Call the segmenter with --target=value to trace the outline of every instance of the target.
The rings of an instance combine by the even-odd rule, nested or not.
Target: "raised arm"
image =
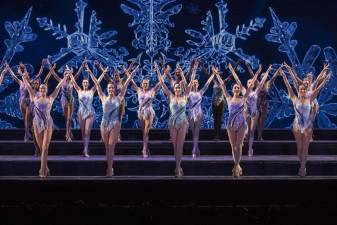
[[[165,79],[168,75],[169,73],[170,75],[170,67],[168,64],[164,71],[163,78],[164,81]],[[156,93],[161,87],[161,83],[158,81],[156,85],[153,87],[153,91]]]
[[[78,85],[75,79],[76,78],[74,78],[72,73],[69,74],[69,75],[74,88],[77,92],[80,92],[81,90],[80,86]]]
[[[213,66],[212,65],[212,70],[215,75],[216,75],[219,85],[222,90],[227,101],[230,100],[231,96],[229,94],[227,90],[226,85],[220,76],[220,75],[217,69]]]
[[[51,70],[51,72],[54,78],[59,82],[63,79],[61,78],[60,77],[55,71],[56,65],[55,63],[53,66],[55,68]]]
[[[35,79],[39,78],[42,74],[46,64],[47,64],[47,59],[43,59],[41,63],[41,65],[38,73],[35,78]]]
[[[99,96],[101,100],[102,102],[103,100],[105,96],[105,95],[99,83],[99,82],[95,76],[91,71],[89,68],[90,67],[87,67],[87,71],[89,74],[91,78],[95,85],[95,87]]]
[[[234,78],[237,83],[241,88],[242,92],[246,93],[246,89],[242,84],[235,70],[231,64],[230,62],[228,66]]]
[[[8,71],[13,78],[16,82],[17,83],[20,85],[22,81],[15,75],[13,71],[7,63],[6,66],[8,69]],[[18,74],[20,70],[21,73],[21,70],[22,69],[18,68]]]
[[[314,89],[310,99],[312,101],[316,99],[318,95],[321,90],[329,80],[331,76],[329,73],[328,75],[324,75],[326,76],[324,77],[322,82],[320,83],[316,89]]]
[[[157,64],[155,62],[154,66],[157,73],[158,81],[160,82],[162,89],[163,87],[163,92],[169,97],[173,95],[171,91],[168,88],[164,82],[161,74]]]
[[[43,82],[45,84],[47,84],[49,79],[50,79],[51,75],[53,75],[55,72],[54,68],[55,69],[56,68],[56,64],[54,64],[50,69],[50,70],[45,78]],[[59,82],[63,79],[59,79],[61,80],[56,80]],[[56,76],[59,78],[57,75]]]
[[[324,66],[322,70],[316,79],[312,84],[312,86],[313,88],[311,89],[315,89],[323,82],[326,75],[329,70],[329,66],[328,64],[324,64]]]
[[[271,79],[267,81],[266,86],[266,90],[269,91],[272,85],[275,81],[277,77],[282,69],[282,66],[278,68],[278,69],[274,74]]]
[[[29,77],[27,73],[21,73],[22,75],[23,82],[26,86],[29,94],[30,96],[31,101],[33,101],[34,97],[35,97],[35,93],[29,81]]]
[[[179,75],[181,76],[182,82],[185,88],[186,86],[187,88],[187,82],[185,78],[184,73],[182,69],[178,63],[177,66],[176,70],[179,71]],[[178,78],[177,79],[178,81]]]
[[[197,61],[196,61],[193,66],[193,69],[191,77],[190,82],[187,87],[186,90],[186,95],[188,96],[191,90],[193,82],[195,78],[196,73],[198,66],[199,62]]]
[[[127,78],[123,85],[121,90],[119,94],[119,97],[122,98],[125,96],[127,88],[131,80],[133,80],[134,75],[135,76],[137,69],[138,71],[139,66],[139,64],[131,73],[130,75],[129,71],[130,70],[126,71],[126,74]]]
[[[280,70],[280,73],[283,78],[285,84],[288,92],[288,94],[291,100],[294,101],[295,95],[293,90],[286,76],[286,75],[283,70]]]
[[[214,78],[215,74],[213,72],[212,74],[208,79],[201,90],[200,89],[200,94],[203,95],[204,95],[204,94],[207,90],[210,84]]]
[[[252,79],[251,84],[246,88],[248,89],[244,92],[244,96],[242,97],[247,98],[250,93],[253,89],[254,88],[254,84],[255,84],[258,77],[259,73],[256,73]]]
[[[57,96],[62,86],[66,79],[65,76],[58,84],[52,93],[49,97],[52,101],[53,102]]]
[[[87,59],[84,59],[84,60],[81,65],[74,77],[75,79],[76,80],[80,75],[83,71],[85,67],[87,64]]]
[[[298,76],[294,70],[289,65],[284,62],[282,65],[282,67],[286,67],[286,68],[288,71],[294,82],[294,86],[297,91],[298,91],[298,89],[300,85],[302,82],[302,81]]]
[[[101,82],[107,72],[108,72],[109,68],[110,67],[106,67],[103,71],[102,73],[97,80],[99,84]],[[90,67],[86,66],[87,70],[88,73],[94,76],[95,76],[89,68]],[[96,92],[97,88],[96,90],[97,86],[96,85],[95,86],[91,88],[92,93],[93,92]]]

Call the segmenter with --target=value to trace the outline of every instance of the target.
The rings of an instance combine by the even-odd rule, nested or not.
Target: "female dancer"
[[[30,107],[30,99],[27,87],[23,81],[18,78],[8,64],[6,64],[6,67],[10,74],[19,86],[19,94],[20,92],[19,102],[20,108],[22,115],[24,123],[25,130],[24,141],[27,142],[31,137],[30,131],[29,130],[31,126],[31,122],[32,118]],[[46,60],[42,60],[42,63],[39,72],[35,77],[34,80],[38,82],[38,79],[41,75],[43,71],[44,67],[46,63]],[[33,81],[28,77],[29,82],[31,83]],[[18,68],[18,73],[22,71]]]
[[[223,116],[226,103],[225,101],[224,94],[221,87],[216,79],[213,79],[213,83],[212,102],[212,110],[214,122],[214,140],[219,142],[220,138],[220,132],[223,119]],[[209,77],[211,76],[210,75],[205,66],[203,62],[201,63],[202,67],[204,74],[205,74]]]
[[[95,112],[92,104],[93,100],[93,96],[96,90],[96,86],[95,86],[90,89],[89,88],[89,80],[87,79],[83,79],[82,82],[82,90],[81,88],[76,82],[75,78],[73,77],[72,73],[68,73],[72,82],[72,84],[74,88],[77,92],[79,100],[78,119],[82,135],[82,139],[84,143],[83,156],[87,158],[89,157],[89,151],[88,147],[90,139],[91,129],[94,122],[95,116]],[[108,66],[103,72],[99,78],[97,82],[101,82],[102,78],[103,78],[105,73],[108,71]]]
[[[183,171],[181,167],[181,160],[183,153],[183,147],[188,126],[188,120],[186,115],[186,111],[187,99],[190,93],[192,82],[190,82],[186,88],[185,94],[182,90],[183,88],[181,83],[176,83],[173,88],[174,90],[174,94],[170,91],[164,82],[162,75],[160,73],[158,65],[155,62],[155,68],[157,72],[158,79],[163,89],[164,93],[168,96],[169,100],[169,106],[171,114],[169,120],[169,126],[171,139],[173,144],[175,157],[176,161],[176,165],[175,174],[177,178],[183,177]],[[195,76],[196,70],[198,66],[198,62],[194,64],[193,71],[191,77],[191,81],[193,81]]]
[[[87,70],[91,77],[97,89],[98,94],[102,102],[103,114],[100,130],[101,130],[101,135],[106,148],[107,166],[106,176],[110,177],[114,175],[113,164],[114,151],[116,143],[117,143],[121,127],[121,122],[119,118],[119,112],[120,114],[119,108],[121,104],[127,89],[128,84],[131,80],[134,73],[138,68],[138,66],[130,75],[128,70],[126,74],[128,77],[122,88],[120,93],[116,96],[115,94],[114,85],[110,83],[108,85],[108,95],[106,96],[103,91],[99,83],[99,82],[87,66]]]
[[[19,74],[21,74],[23,78],[23,81],[25,84],[32,102],[34,102],[34,116],[33,120],[34,134],[38,145],[41,151],[41,166],[39,172],[40,178],[45,178],[49,174],[49,170],[47,164],[48,150],[52,134],[53,125],[53,121],[51,117],[50,112],[53,103],[58,94],[65,79],[61,80],[51,95],[47,96],[48,87],[44,84],[41,84],[39,90],[39,95],[37,95],[31,86],[29,82],[29,77],[25,67],[22,64],[21,67],[24,71],[23,74],[20,68]]]
[[[249,144],[248,152],[248,156],[251,157],[253,156],[253,149],[252,147],[253,145],[255,129],[257,125],[259,117],[258,101],[260,93],[264,86],[267,78],[271,69],[273,69],[272,68],[271,64],[268,69],[265,74],[266,74],[261,81],[260,83],[256,79],[257,87],[257,88],[249,94],[247,101],[245,105],[245,114],[248,126],[247,136]],[[254,74],[249,65],[247,65],[248,69],[253,77],[257,74],[259,74],[261,70],[261,66],[258,71]],[[271,80],[275,80],[278,75],[279,71],[278,69],[274,74]],[[247,81],[247,86],[251,85],[251,78]],[[252,84],[254,87],[255,85],[256,84]]]
[[[269,102],[268,97],[269,92],[274,82],[277,77],[277,72],[276,72],[271,79],[265,82],[263,86],[262,86],[257,99],[257,105],[258,113],[257,122],[258,140],[263,140],[262,135],[264,129],[265,123],[268,113]],[[253,76],[253,73],[250,68],[249,70],[251,75]]]
[[[190,128],[191,128],[193,137],[193,144],[192,157],[195,158],[200,155],[200,151],[198,146],[199,138],[200,128],[203,118],[203,114],[201,106],[202,100],[202,98],[204,94],[207,90],[209,86],[209,85],[213,79],[215,74],[213,73],[208,79],[202,89],[198,90],[199,86],[199,83],[197,79],[189,81],[192,83],[192,87],[191,91],[188,96],[189,106],[189,111],[188,115]]]
[[[123,80],[120,76],[120,74],[118,70],[116,69],[113,74],[113,78],[112,80],[108,74],[107,73],[104,77],[107,81],[107,82],[112,84],[114,85],[115,95],[117,95],[120,93],[126,78],[123,77]],[[122,98],[122,101],[119,107],[119,117],[121,124],[122,122],[122,120],[125,113],[125,100],[126,99]],[[136,61],[136,59],[132,59],[130,64],[128,68],[124,71],[126,71],[130,72],[130,69],[135,65]],[[97,61],[95,61],[95,65],[103,72],[104,70],[103,66]],[[121,137],[119,133],[118,141],[121,141]]]
[[[313,121],[311,117],[312,103],[317,97],[320,91],[324,86],[329,79],[331,75],[325,73],[323,81],[317,88],[313,90],[311,95],[308,99],[306,96],[308,91],[304,86],[305,85],[300,85],[298,91],[298,96],[295,96],[294,92],[283,70],[279,70],[282,76],[285,84],[287,88],[289,96],[293,104],[295,113],[295,118],[293,124],[293,131],[297,145],[297,153],[300,162],[300,166],[298,174],[302,177],[306,176],[306,165],[309,147],[312,135],[313,129]]]
[[[159,89],[161,85],[159,81],[152,89],[149,89],[150,84],[149,86],[150,80],[146,78],[142,80],[141,84],[141,88],[137,86],[137,85],[132,78],[131,83],[133,88],[137,93],[139,105],[138,113],[137,113],[140,126],[142,130],[143,136],[143,148],[142,150],[143,158],[148,158],[149,152],[148,146],[149,136],[149,132],[152,126],[154,117],[155,117],[155,112],[153,108],[152,103],[156,93]],[[169,72],[166,68],[163,76],[166,77]]]
[[[318,76],[316,80],[313,82],[313,75],[312,73],[308,73],[304,79],[302,80],[299,78],[294,69],[289,66],[288,64],[284,63],[283,62],[283,66],[286,67],[294,82],[294,86],[298,93],[299,87],[302,83],[307,90],[307,98],[311,98],[310,97],[314,89],[316,89],[324,80],[325,73],[329,70],[327,63],[326,65],[325,63],[324,67],[321,72]],[[312,103],[311,117],[312,117],[314,121],[319,110],[319,105],[317,99],[315,99]]]
[[[62,76],[66,78],[66,82],[64,82],[62,87],[61,90],[61,104],[62,108],[66,121],[66,135],[65,137],[67,142],[71,142],[73,138],[73,135],[71,129],[72,129],[71,125],[72,117],[74,109],[73,85],[71,81],[70,74],[72,74],[74,69],[70,69],[67,65]],[[82,72],[84,68],[87,63],[87,60],[85,59],[74,77],[75,81],[76,80]],[[53,68],[52,73],[56,80],[60,83],[61,79],[55,71]]]
[[[216,75],[221,88],[222,88],[225,97],[228,105],[229,114],[227,122],[227,130],[232,150],[232,153],[235,165],[232,171],[234,177],[238,177],[242,175],[242,168],[240,167],[240,163],[242,152],[242,147],[246,129],[247,127],[246,121],[244,117],[244,105],[249,95],[253,88],[253,84],[256,82],[258,74],[255,74],[253,78],[244,95],[240,96],[242,89],[241,83],[235,83],[232,90],[234,95],[231,97],[227,91],[225,83],[223,82],[217,69],[214,66],[212,69]],[[239,79],[234,71],[233,67],[229,63],[229,68],[230,68],[235,79],[239,81]]]

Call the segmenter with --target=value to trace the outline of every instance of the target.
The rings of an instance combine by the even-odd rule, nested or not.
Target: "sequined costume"
[[[120,101],[119,97],[109,98],[111,97],[105,97],[103,101],[102,102],[103,114],[101,123],[101,127],[105,128],[107,131],[111,131],[116,125],[120,123],[119,117],[119,113]]]
[[[201,104],[202,102],[202,95],[199,93],[201,92],[190,92],[188,100],[189,102],[189,111],[188,115],[189,119],[195,121],[199,121],[202,119],[203,115]]]
[[[142,91],[144,90],[139,89],[137,94],[138,94],[139,109],[138,110],[138,117],[140,120],[144,120],[148,119],[150,115],[154,118],[155,114],[152,104],[154,98],[154,94],[155,94],[153,90],[150,90],[146,92]]]
[[[183,125],[188,124],[186,113],[186,108],[187,102],[186,98],[182,99],[179,99],[179,100],[173,97],[171,97],[169,105],[170,110],[169,127],[178,129],[182,127]]]
[[[236,131],[238,131],[241,126],[247,127],[246,121],[244,117],[244,104],[243,99],[240,99],[240,100],[236,102],[232,101],[232,100],[228,102],[228,106],[229,114],[227,122],[227,128]]]
[[[61,103],[64,107],[64,105],[73,104],[74,102],[73,90],[73,86],[70,82],[66,82],[62,85],[61,90]]]
[[[53,125],[53,121],[51,116],[50,113],[52,107],[52,103],[48,97],[44,99],[40,98],[35,99],[33,109],[34,107],[34,114],[33,123],[36,127],[39,134],[40,133]]]
[[[91,91],[79,91],[78,95],[79,101],[79,105],[78,114],[81,118],[83,120],[90,116],[94,116],[95,112],[92,104],[93,100],[93,94],[95,94]]]
[[[295,114],[295,118],[293,124],[293,128],[296,129],[300,130],[302,134],[304,133],[305,129],[312,128],[311,111],[311,104],[308,102],[302,103],[298,100],[294,105]]]

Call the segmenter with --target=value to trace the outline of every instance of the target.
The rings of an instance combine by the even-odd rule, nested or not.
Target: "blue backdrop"
[[[145,76],[149,76],[154,84],[156,77],[153,73],[152,62],[161,57],[173,65],[178,62],[186,69],[191,59],[197,57],[202,58],[210,64],[216,64],[224,70],[227,63],[240,59],[250,62],[255,68],[261,62],[265,69],[268,64],[273,64],[275,69],[284,61],[296,66],[298,73],[302,76],[307,72],[319,73],[324,62],[330,62],[333,77],[319,97],[321,108],[316,121],[316,126],[323,128],[334,128],[337,121],[336,86],[336,55],[334,50],[336,46],[337,34],[334,23],[337,19],[336,9],[337,4],[327,0],[316,1],[296,0],[271,1],[263,0],[208,1],[198,0],[113,0],[88,1],[64,0],[55,1],[45,0],[3,0],[0,11],[2,28],[0,30],[2,59],[1,67],[6,60],[14,67],[20,60],[29,65],[32,75],[38,70],[41,59],[49,57],[52,62],[56,62],[61,73],[64,65],[78,66],[86,56],[91,64],[95,58],[115,69],[122,70],[126,60],[135,57],[142,66],[136,77],[137,82]],[[18,85],[7,75],[0,89],[0,128],[24,127],[18,104]],[[267,122],[267,127],[290,127],[294,112],[284,89],[282,79],[278,79],[270,93],[270,107]],[[154,127],[163,127],[167,126],[168,110],[165,96],[160,92],[155,102],[156,117]],[[137,100],[134,92],[130,90],[127,95],[127,109],[123,127],[137,127],[136,114]],[[57,127],[64,127],[64,121],[59,101],[55,101],[53,109],[53,118]],[[210,107],[210,98],[206,97],[203,103],[205,116],[204,127],[211,127],[213,123]],[[96,128],[99,124],[101,108],[97,97],[94,102],[97,113]],[[241,77],[244,81],[248,76],[244,68],[239,68]],[[205,80],[203,73],[197,72],[201,80]],[[78,126],[74,115],[74,127]],[[52,88],[55,82],[50,82]]]

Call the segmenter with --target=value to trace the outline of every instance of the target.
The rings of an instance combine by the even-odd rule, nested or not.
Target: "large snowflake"
[[[169,28],[173,28],[175,24],[170,21],[170,17],[177,14],[181,11],[182,5],[176,3],[178,0],[126,0],[127,4],[121,4],[122,11],[128,15],[133,16],[133,21],[129,23],[129,27],[134,28],[134,38],[132,45],[135,49],[140,50],[140,52],[137,57],[137,61],[143,65],[138,76],[135,77],[136,82],[140,82],[144,76],[149,77],[152,83],[156,82],[156,77],[154,74],[153,63],[159,56],[163,57],[165,62],[174,61],[166,56],[172,44],[169,38]],[[161,112],[161,115],[157,115],[153,125],[156,127],[165,127],[167,124],[167,107],[164,103],[166,99],[162,92],[154,101],[154,107],[157,112]],[[137,97],[134,92],[128,91],[129,95],[126,99],[133,104],[129,104],[128,109],[134,112],[137,110]],[[137,127],[136,121],[132,126]]]
[[[266,40],[270,42],[280,44],[279,49],[278,47],[279,52],[285,53],[293,66],[295,66],[297,72],[302,78],[309,72],[315,73],[316,70],[314,65],[321,52],[321,47],[317,45],[313,45],[309,48],[304,57],[302,62],[301,62],[295,49],[299,41],[291,39],[297,28],[297,22],[282,22],[271,7],[270,11],[274,26],[270,29],[270,33],[266,35]],[[318,99],[320,104],[320,111],[317,117],[317,125],[321,128],[336,127],[336,125],[332,122],[330,118],[337,115],[337,103],[331,103],[331,101],[337,94],[336,89],[337,81],[336,77],[337,67],[337,59],[335,51],[332,47],[327,47],[323,50],[326,61],[330,64],[332,73],[333,76],[321,93]],[[293,115],[293,112],[291,103],[288,99],[286,93],[283,89],[273,88],[271,98],[272,96],[267,123],[268,127],[276,119],[280,120]]]
[[[86,57],[91,64],[94,60],[98,60],[104,64],[109,66],[115,68],[124,63],[124,57],[128,55],[128,51],[123,46],[116,49],[112,47],[118,42],[112,38],[116,37],[117,31],[111,30],[103,33],[99,33],[102,21],[98,20],[95,11],[91,12],[88,34],[84,32],[85,8],[87,7],[87,3],[82,0],[77,1],[75,10],[77,17],[77,21],[75,24],[76,31],[70,34],[65,24],[62,26],[59,24],[55,26],[52,20],[45,17],[37,18],[37,21],[40,27],[47,31],[51,31],[53,36],[55,36],[57,40],[66,39],[67,43],[67,47],[61,48],[59,53],[51,56],[50,58],[52,63],[58,62],[66,58],[71,57],[66,63],[60,65],[68,65],[77,68]]]
[[[211,11],[207,12],[206,19],[201,22],[203,31],[199,31],[191,29],[184,30],[186,33],[192,37],[192,40],[187,40],[187,43],[192,47],[187,51],[189,58],[200,58],[205,60],[209,64],[214,64],[218,65],[224,64],[233,63],[239,59],[243,60],[251,64],[253,68],[257,67],[260,61],[253,55],[247,55],[241,48],[237,48],[237,43],[238,39],[245,40],[250,36],[252,31],[257,31],[264,26],[265,18],[260,18],[258,17],[253,20],[251,20],[248,26],[244,25],[238,25],[236,28],[235,33],[230,33],[228,30],[228,24],[226,21],[226,15],[228,11],[227,4],[222,0],[215,4],[218,10],[219,27],[216,29]],[[177,55],[181,56],[182,53],[186,54],[183,48],[177,49]]]
[[[36,40],[37,36],[29,25],[32,10],[32,6],[27,12],[21,21],[15,21],[11,22],[7,20],[4,25],[7,32],[10,38],[6,39],[4,42],[6,46],[6,50],[4,55],[1,61],[0,68],[1,72],[4,67],[5,63],[10,63],[17,52],[18,53],[23,52],[24,48],[23,44],[29,42]],[[0,113],[4,113],[8,116],[15,118],[22,118],[21,114],[19,110],[18,101],[18,91],[17,93],[11,94],[4,99],[0,99]],[[13,80],[10,76],[5,76],[2,85],[0,85],[0,92],[3,92],[11,83],[12,85]],[[9,128],[14,126],[8,121],[0,120],[0,128]],[[30,73],[34,72],[32,65],[26,65]]]

